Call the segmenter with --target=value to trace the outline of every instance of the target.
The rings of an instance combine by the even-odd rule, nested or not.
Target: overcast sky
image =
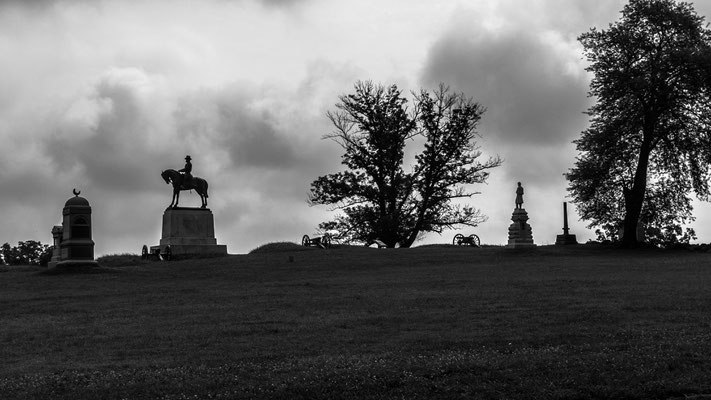
[[[186,153],[193,157],[193,174],[208,180],[218,243],[227,245],[229,253],[243,253],[271,241],[299,241],[303,234],[314,235],[317,224],[332,215],[327,208],[306,205],[309,183],[321,175],[340,171],[341,148],[321,136],[332,131],[325,114],[359,79],[397,85],[406,91],[433,88],[441,82],[474,98],[488,109],[480,126],[482,150],[503,157],[504,165],[491,171],[489,183],[471,189],[481,192],[469,201],[490,218],[478,227],[425,236],[420,243],[448,243],[456,233],[477,233],[485,244],[505,244],[518,180],[526,188],[525,203],[536,244],[551,244],[562,230],[562,203],[567,196],[564,174],[573,164],[576,156],[572,142],[587,125],[589,75],[576,37],[594,26],[603,28],[618,18],[625,0],[451,0],[433,1],[391,0],[161,0],[145,1],[20,0],[0,2],[0,206],[0,243],[32,239],[52,244],[51,227],[61,223],[62,208],[75,187],[92,203],[95,254],[138,253],[143,245],[156,245],[160,239],[162,214],[171,199],[171,189],[160,178],[160,170],[183,168]],[[695,226],[701,242],[711,242],[711,206],[697,203]],[[595,237],[570,206],[570,230],[582,241]],[[181,206],[200,206],[197,194],[182,192]],[[711,13],[711,2],[699,2],[694,6],[701,16]]]

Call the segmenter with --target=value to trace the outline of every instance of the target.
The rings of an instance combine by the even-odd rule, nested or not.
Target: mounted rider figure
[[[185,159],[186,163],[184,168],[179,170],[179,172],[183,173],[183,180],[181,184],[183,187],[187,189],[191,187],[193,178],[191,172],[192,172],[192,168],[191,159],[190,155],[186,155]]]

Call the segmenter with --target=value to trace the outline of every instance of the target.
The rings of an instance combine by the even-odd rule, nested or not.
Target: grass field
[[[408,249],[337,248],[323,251],[284,244],[260,247],[251,254],[204,260],[149,262],[124,257],[106,258],[99,273],[46,275],[31,267],[0,269],[0,397],[4,399],[188,399],[271,398],[291,399],[468,398],[556,399],[561,398],[711,398],[711,254],[686,251],[620,250],[588,246],[561,247],[549,246],[526,250],[437,246]]]

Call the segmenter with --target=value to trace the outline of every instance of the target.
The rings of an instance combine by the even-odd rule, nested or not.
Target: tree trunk
[[[631,248],[638,246],[637,233],[637,229],[646,191],[647,175],[651,146],[650,142],[647,138],[652,136],[645,133],[644,138],[640,151],[639,159],[635,173],[632,189],[624,188],[625,214],[623,225],[623,238],[622,243],[623,247]]]
[[[632,248],[638,246],[637,235],[637,227],[641,210],[641,204],[643,201],[643,193],[640,198],[639,193],[633,186],[633,190],[626,190],[627,193],[625,197],[625,207],[626,211],[623,226],[623,232],[622,245],[626,248]]]
[[[413,230],[404,241],[399,245],[404,248],[410,248],[416,239],[418,234],[419,234],[419,230]]]
[[[423,221],[427,210],[429,206],[429,200],[430,196],[426,194],[423,194],[417,216],[417,220],[414,227],[408,235],[406,239],[401,243],[401,247],[410,248],[415,241],[421,230],[423,225]]]

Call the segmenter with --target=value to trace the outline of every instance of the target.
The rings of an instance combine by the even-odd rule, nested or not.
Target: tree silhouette
[[[336,141],[345,151],[341,159],[347,171],[323,176],[312,182],[308,201],[313,205],[330,205],[343,212],[333,220],[320,224],[319,229],[326,231],[336,231],[335,239],[348,243],[359,242],[369,244],[379,239],[389,247],[399,244],[403,247],[410,247],[422,232],[441,232],[459,225],[475,226],[487,219],[476,208],[466,205],[454,204],[453,200],[470,197],[475,193],[466,190],[465,185],[486,182],[488,170],[501,164],[501,159],[494,157],[482,163],[475,161],[481,154],[475,140],[477,136],[476,128],[484,111],[483,107],[461,94],[452,93],[444,84],[431,93],[423,89],[414,96],[414,107],[409,111],[406,100],[395,84],[389,87],[360,81],[355,84],[355,93],[341,96],[336,111],[327,114],[336,130],[324,137]],[[415,166],[408,172],[403,168],[406,142],[415,143],[416,139],[423,143],[423,149],[415,158]]]
[[[641,222],[647,234],[656,242],[688,241],[695,236],[692,229],[682,235],[682,225],[693,219],[690,192],[705,200],[709,197],[708,175],[711,158],[711,60],[710,34],[690,4],[671,0],[631,0],[623,9],[621,19],[604,30],[592,29],[579,37],[590,65],[587,70],[594,73],[589,92],[597,101],[588,111],[591,119],[590,126],[575,143],[580,154],[573,169],[567,174],[570,192],[582,218],[590,221],[590,226],[602,228],[601,236],[616,238],[619,227],[623,228],[623,241],[626,246],[637,245],[636,230]]]

